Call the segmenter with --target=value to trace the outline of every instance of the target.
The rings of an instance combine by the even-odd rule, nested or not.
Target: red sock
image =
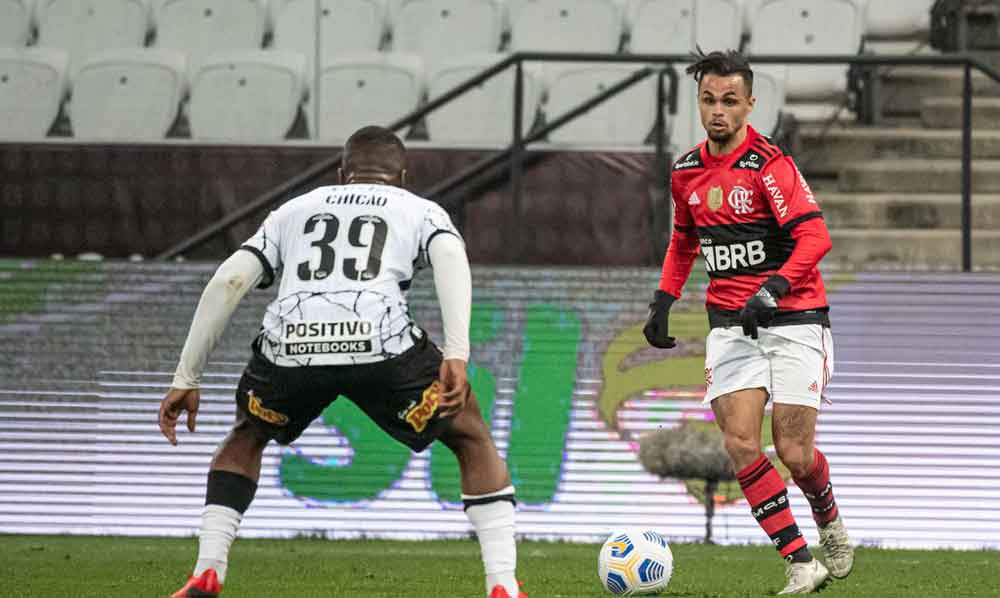
[[[736,474],[746,499],[751,506],[752,514],[771,539],[781,556],[796,562],[811,560],[806,544],[791,512],[787,496],[787,486],[766,456],[762,455],[753,463]]]
[[[814,519],[818,526],[823,527],[838,517],[838,509],[830,482],[829,465],[823,453],[817,449],[814,449],[814,465],[809,475],[803,478],[794,480],[805,496],[811,506]]]

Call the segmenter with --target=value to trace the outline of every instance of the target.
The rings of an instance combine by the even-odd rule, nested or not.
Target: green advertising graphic
[[[577,354],[582,332],[581,325],[575,313],[539,303],[526,309],[517,389],[515,393],[507,456],[513,482],[519,489],[519,500],[527,504],[546,504],[553,499],[558,484],[576,379]],[[326,502],[350,502],[374,499],[400,478],[410,458],[410,451],[384,434],[350,401],[337,401],[324,411],[322,420],[326,427],[336,429],[352,445],[353,457],[349,463],[319,461],[290,450],[281,455],[280,475],[286,489],[300,498]],[[458,463],[448,449],[438,442],[431,447],[431,488],[443,503],[461,503]],[[487,303],[473,308],[470,340],[474,346],[495,340],[504,322],[503,311]],[[496,395],[496,377],[487,368],[471,363],[470,381],[486,423],[491,424]]]

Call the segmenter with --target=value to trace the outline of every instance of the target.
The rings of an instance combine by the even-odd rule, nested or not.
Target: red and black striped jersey
[[[815,311],[827,306],[824,283],[816,265],[830,248],[829,235],[813,193],[792,159],[771,141],[748,126],[746,140],[730,154],[712,157],[705,141],[684,155],[673,165],[671,186],[675,209],[673,237],[664,262],[660,288],[678,298],[700,247],[710,279],[707,298],[708,308],[727,311],[739,310],[770,275],[779,274],[791,283],[791,292],[779,301],[779,312]]]

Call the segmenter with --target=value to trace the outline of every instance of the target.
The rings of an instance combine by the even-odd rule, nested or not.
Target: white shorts
[[[758,341],[744,335],[741,327],[716,328],[711,330],[706,343],[706,364],[705,369],[707,389],[704,402],[708,403],[720,396],[744,389],[763,388],[768,391],[770,400],[776,403],[802,405],[819,409],[823,399],[823,393],[833,373],[834,367],[833,344],[830,329],[818,324],[807,324],[760,328]]]

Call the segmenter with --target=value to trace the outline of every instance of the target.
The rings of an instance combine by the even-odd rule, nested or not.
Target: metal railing
[[[515,210],[519,209],[522,166],[527,145],[542,140],[550,133],[653,74],[657,74],[659,85],[655,137],[656,167],[660,169],[657,179],[665,186],[669,176],[664,135],[665,108],[676,114],[677,73],[673,65],[690,63],[691,56],[682,54],[607,54],[520,52],[511,55],[389,125],[390,129],[397,131],[415,124],[427,115],[510,68],[515,68],[513,142],[499,154],[484,159],[429,189],[422,195],[452,209],[469,200],[450,197],[452,192],[474,179],[497,169],[507,161],[513,192],[512,204]],[[624,63],[640,65],[635,73],[584,102],[545,126],[526,135],[523,129],[523,66],[530,62],[557,63],[561,62]],[[963,68],[961,184],[962,271],[972,270],[971,174],[972,86],[973,68],[1000,84],[1000,73],[974,56],[964,54],[888,56],[864,55],[750,55],[751,64],[816,65],[840,65],[873,68],[881,66],[930,66]],[[221,234],[234,225],[260,211],[289,199],[292,193],[338,167],[343,159],[342,151],[314,165],[299,175],[260,195],[252,201],[158,255],[157,259],[169,259],[182,255]],[[665,95],[663,82],[668,76],[671,80],[669,96]]]

